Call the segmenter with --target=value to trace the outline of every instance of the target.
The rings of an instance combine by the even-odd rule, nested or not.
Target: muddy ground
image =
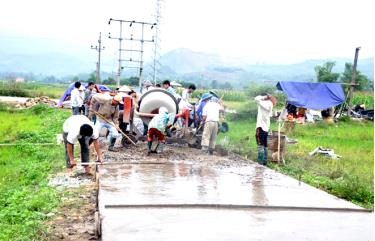
[[[97,202],[97,187],[94,176],[84,175],[75,175],[68,178],[71,180],[75,180],[64,186],[57,186],[56,188],[64,194],[61,200],[62,205],[52,220],[48,222],[50,236],[47,240],[70,240],[68,241],[98,240],[95,231],[95,214]],[[64,173],[63,175],[59,174],[60,178],[66,174]]]
[[[62,200],[63,204],[53,220],[49,221],[47,224],[50,228],[50,240],[70,240],[74,241],[93,240],[99,240],[96,235],[95,228],[95,213],[97,210],[97,187],[95,177],[95,171],[93,171],[93,175],[89,176],[80,174],[73,175],[72,177],[67,177],[66,173],[61,173],[54,177],[53,181],[59,183],[55,186],[65,194]],[[212,155],[204,154],[201,150],[190,148],[184,145],[172,144],[166,146],[162,154],[152,154],[147,156],[146,142],[138,142],[137,145],[130,148],[123,148],[119,142],[116,145],[119,152],[107,152],[107,141],[102,138],[101,143],[105,163],[161,163],[170,162],[179,163],[224,166],[236,166],[249,165],[249,161],[235,154],[226,152],[227,151],[219,149]],[[89,150],[92,155],[91,160],[95,160],[94,150]],[[63,175],[63,180],[60,179]]]

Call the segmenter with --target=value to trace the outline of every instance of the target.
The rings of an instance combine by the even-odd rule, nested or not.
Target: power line
[[[144,51],[143,47],[145,42],[154,42],[154,37],[150,40],[144,38],[144,29],[145,25],[149,25],[152,30],[156,24],[157,23],[150,23],[144,22],[115,19],[110,18],[108,24],[111,24],[112,20],[120,23],[120,33],[119,37],[112,37],[110,32],[109,34],[109,38],[111,39],[115,39],[119,40],[119,52],[118,65],[117,82],[117,86],[120,86],[120,82],[121,72],[124,67],[122,66],[122,62],[132,62],[139,63],[139,67],[135,67],[138,68],[139,70],[139,85],[141,88],[143,73],[143,55]],[[122,24],[125,23],[129,23],[129,27],[131,27],[134,25],[141,25],[141,34],[140,38],[133,38],[133,35],[131,34],[130,38],[123,38],[122,33]],[[123,49],[122,46],[122,41],[137,41],[141,43],[141,48],[136,50],[128,49]],[[133,60],[132,58],[126,59],[122,59],[121,56],[121,52],[136,52],[140,53],[140,59],[138,60]],[[128,68],[135,68],[130,66],[129,66],[125,66]]]

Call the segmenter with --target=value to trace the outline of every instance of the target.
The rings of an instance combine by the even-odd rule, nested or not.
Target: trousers
[[[99,119],[97,119],[95,125],[96,128],[98,129],[99,133],[102,128],[104,128],[108,129],[109,133],[111,139],[115,139],[121,137],[121,135],[114,126],[110,124]]]
[[[257,144],[258,146],[258,163],[262,165],[266,165],[267,163],[268,152],[267,148],[268,144],[267,140],[268,138],[268,132],[264,131],[261,127],[258,127],[256,130],[256,136],[255,134]]]
[[[93,141],[94,140],[90,137],[82,137],[78,139],[80,145],[81,151],[81,162],[84,163],[88,163],[89,161],[89,146]],[[63,137],[64,141],[65,149],[66,167],[69,168],[71,165],[67,149],[67,139],[68,133],[63,133]],[[72,148],[73,154],[74,152],[74,146],[73,144]]]
[[[205,123],[202,137],[202,141],[201,143],[202,147],[207,147],[212,150],[214,149],[216,145],[216,141],[218,132],[218,122],[214,121],[209,121]]]

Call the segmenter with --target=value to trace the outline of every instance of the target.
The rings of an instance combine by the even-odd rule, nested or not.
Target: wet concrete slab
[[[159,158],[137,163],[111,163],[99,167],[99,210],[102,221],[102,240],[259,240],[373,240],[373,232],[374,218],[373,213],[363,212],[362,208],[298,181],[252,162],[242,163],[228,162],[222,157],[215,157],[221,162],[211,162],[203,158],[198,164],[190,160],[196,157],[187,155],[184,161],[178,161]],[[135,160],[139,161],[143,158],[134,155]]]
[[[281,240],[296,241],[311,240],[318,241],[337,240],[344,241],[373,240],[373,216],[366,213],[327,212],[291,211],[277,211],[261,210],[253,211],[243,210],[181,209],[111,209],[106,211],[109,218],[104,222],[102,240],[118,241],[123,240],[131,241],[135,240],[150,241],[173,241],[177,240],[196,241],[240,241],[259,240],[268,241]]]
[[[146,204],[223,204],[246,205],[279,206],[330,208],[345,208],[362,209],[351,203],[338,198],[291,178],[264,167],[255,164],[241,167],[199,165],[179,163],[166,163],[164,164],[129,164],[108,165],[100,167],[100,206],[107,205],[135,204],[139,205]]]

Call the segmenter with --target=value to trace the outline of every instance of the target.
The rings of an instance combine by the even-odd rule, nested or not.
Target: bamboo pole
[[[96,111],[94,110],[89,110],[91,111],[97,115],[102,119],[114,127],[125,137],[135,146],[137,145],[123,132],[123,131],[112,122],[110,121],[105,117]]]

